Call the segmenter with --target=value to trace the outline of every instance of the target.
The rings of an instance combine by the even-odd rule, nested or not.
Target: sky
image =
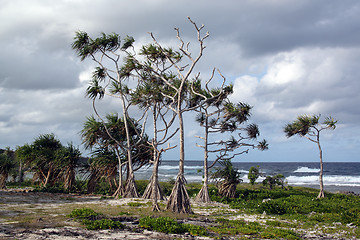
[[[76,31],[84,31],[97,38],[101,32],[133,36],[138,46],[152,42],[148,32],[152,32],[161,44],[174,47],[178,45],[174,28],[179,28],[182,37],[196,45],[196,33],[188,20],[188,16],[199,25],[204,24],[204,30],[210,34],[205,43],[206,47],[204,55],[196,69],[206,79],[214,67],[219,69],[229,82],[234,83],[234,93],[230,100],[246,102],[253,106],[251,121],[259,125],[261,134],[260,139],[266,139],[269,144],[269,150],[262,152],[254,150],[245,155],[238,156],[235,161],[253,162],[266,161],[318,161],[318,151],[316,145],[303,138],[298,137],[286,138],[283,130],[284,126],[303,114],[319,114],[323,117],[331,116],[338,120],[337,129],[321,132],[321,141],[324,152],[324,161],[335,162],[360,161],[360,93],[360,2],[356,0],[304,0],[300,1],[280,0],[227,0],[223,1],[207,0],[192,1],[188,0],[137,0],[133,1],[105,0],[0,0],[0,135],[0,148],[21,146],[32,141],[41,134],[54,133],[63,144],[71,142],[86,154],[79,133],[87,116],[93,114],[90,100],[84,96],[94,65],[91,61],[80,61],[71,47]],[[203,152],[194,145],[201,142],[193,136],[201,134],[201,129],[194,126],[193,116],[189,114],[186,118],[186,160],[203,159]],[[120,103],[112,99],[105,99],[101,106],[102,114],[120,111]],[[175,149],[163,155],[164,160],[177,160],[179,151]]]

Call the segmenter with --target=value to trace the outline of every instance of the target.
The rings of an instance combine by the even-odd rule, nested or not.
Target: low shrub
[[[112,229],[122,229],[125,227],[124,226],[121,222],[112,220],[113,219],[106,218],[101,214],[96,212],[92,209],[88,208],[83,208],[79,209],[74,209],[69,215],[69,217],[74,218],[81,221],[81,223],[85,225],[86,229],[91,230]]]
[[[98,216],[100,215],[100,214],[96,212],[92,209],[88,208],[82,208],[78,209],[74,209],[69,215],[69,217],[79,219],[93,219]]]

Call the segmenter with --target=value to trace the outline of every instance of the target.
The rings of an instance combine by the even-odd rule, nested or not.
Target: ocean
[[[280,173],[285,176],[287,184],[291,186],[304,186],[319,189],[319,175],[320,167],[318,162],[233,162],[234,167],[240,171],[243,182],[249,182],[247,175],[251,166],[260,166],[260,172],[264,175],[275,175]],[[336,192],[353,192],[360,195],[360,162],[324,162],[324,173],[323,178],[325,191]],[[202,180],[203,161],[185,161],[185,177],[188,182],[201,182]],[[178,172],[178,161],[162,161],[159,170],[159,181],[168,181],[175,178]],[[152,166],[138,170],[135,174],[136,179],[149,179],[152,172]],[[256,182],[261,182],[265,177],[260,177]]]

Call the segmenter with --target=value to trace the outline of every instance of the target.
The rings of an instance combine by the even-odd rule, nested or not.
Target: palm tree
[[[130,170],[127,158],[127,144],[126,133],[124,125],[124,118],[119,118],[117,114],[107,114],[104,120],[98,121],[92,116],[87,118],[83,128],[80,133],[86,148],[92,149],[97,159],[103,152],[108,157],[113,156],[117,161],[117,166],[110,164],[114,168],[111,172],[116,174],[115,168],[119,174],[117,188],[113,196],[124,196],[125,191],[123,181],[123,173],[122,169],[124,165],[127,165],[126,170],[127,173],[126,178],[126,182],[129,181],[129,177],[131,177],[131,171],[133,172],[145,165],[149,163],[149,158],[148,154],[150,150],[148,145],[144,143],[146,140],[146,136],[140,138],[138,135],[140,128],[132,119],[127,119],[130,123],[131,147],[132,165]],[[93,172],[96,172],[93,166]],[[109,172],[110,170],[105,171]],[[103,167],[101,163],[101,167]]]
[[[323,164],[322,149],[320,143],[320,132],[327,129],[335,130],[337,121],[331,117],[326,117],[322,124],[319,121],[321,115],[301,115],[293,122],[288,124],[284,127],[284,131],[287,137],[289,138],[295,135],[298,135],[306,138],[312,142],[317,144],[319,150],[320,166],[319,180],[320,186],[320,191],[317,198],[324,198],[323,175]]]
[[[49,184],[53,184],[55,182],[57,174],[60,170],[57,166],[56,157],[56,153],[62,146],[61,142],[57,139],[54,134],[43,134],[36,138],[32,145],[33,155],[31,164],[32,168],[36,172],[35,176],[37,176],[42,182],[43,187],[45,187]]]
[[[242,181],[240,178],[240,172],[235,168],[233,166],[230,160],[225,160],[219,162],[222,167],[218,167],[214,173],[212,174],[212,178],[213,178],[217,181],[218,185],[219,194],[223,197],[233,198],[235,197],[236,189],[237,185]]]
[[[106,148],[99,148],[93,152],[91,157],[89,161],[90,161],[90,174],[87,186],[88,193],[93,193],[95,190],[99,180],[103,178],[107,181],[110,187],[110,191],[115,192],[114,186],[118,185],[117,184],[116,177],[118,163],[114,152]]]
[[[81,60],[84,60],[89,57],[99,65],[94,71],[91,85],[87,88],[87,95],[92,101],[94,111],[100,120],[102,118],[98,113],[95,104],[95,100],[103,98],[105,94],[115,97],[120,100],[121,104],[125,133],[126,145],[124,145],[126,152],[128,174],[123,196],[126,197],[138,197],[132,165],[132,147],[130,130],[131,126],[129,122],[129,102],[127,98],[130,92],[130,90],[124,82],[124,76],[121,75],[121,70],[119,61],[123,59],[121,55],[123,53],[127,55],[130,54],[127,50],[132,49],[132,45],[135,40],[131,37],[126,37],[122,42],[118,34],[106,34],[104,33],[99,37],[95,39],[90,38],[86,32],[79,31],[76,34],[72,47],[77,53]],[[108,64],[112,63],[115,69],[110,69],[103,64]],[[110,133],[104,124],[107,135]],[[116,141],[117,140],[110,135],[108,136]],[[100,84],[105,82],[103,86]]]

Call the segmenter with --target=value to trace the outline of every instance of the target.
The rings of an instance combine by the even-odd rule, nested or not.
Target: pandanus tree
[[[92,159],[90,167],[92,172],[90,180],[92,186],[88,190],[94,190],[95,188],[96,181],[102,177],[106,177],[109,181],[110,186],[116,185],[117,188],[113,196],[123,196],[124,192],[123,175],[123,166],[126,165],[126,182],[130,176],[127,159],[127,143],[124,120],[123,118],[119,118],[117,114],[107,114],[104,120],[97,120],[94,116],[88,117],[80,133],[86,148],[93,151]],[[128,122],[131,122],[129,131],[131,139],[132,170],[134,171],[149,163],[151,149],[146,141],[147,139],[145,135],[139,140],[138,132],[140,131],[140,127],[132,119],[128,119]],[[118,179],[118,183],[114,182],[117,171],[119,174]],[[109,166],[105,167],[105,163],[109,163]],[[114,165],[114,160],[118,163]]]
[[[92,193],[96,191],[96,188],[100,180],[102,179],[108,183],[110,188],[110,191],[114,192],[119,188],[116,179],[118,163],[117,158],[114,152],[104,147],[100,147],[93,151],[89,160],[89,170],[90,174],[88,178],[87,191],[88,193]]]
[[[160,211],[160,208],[158,204],[158,200],[164,200],[165,198],[164,194],[159,184],[158,175],[158,170],[162,154],[162,153],[177,146],[169,146],[165,147],[162,146],[170,140],[176,133],[178,129],[170,132],[170,128],[174,121],[176,116],[175,114],[168,116],[169,108],[166,107],[168,100],[160,93],[164,92],[166,87],[162,81],[151,75],[149,75],[147,71],[143,71],[143,69],[137,69],[138,72],[141,71],[141,83],[133,94],[132,97],[132,102],[142,109],[147,110],[149,108],[152,114],[153,132],[153,138],[148,143],[153,148],[153,157],[151,162],[153,165],[153,171],[149,183],[144,191],[143,198],[148,199],[152,199],[153,203],[152,207],[153,211]]]
[[[217,168],[215,172],[212,174],[212,178],[214,178],[218,183],[218,189],[220,196],[224,197],[233,198],[235,197],[236,189],[237,185],[242,182],[242,179],[240,179],[240,172],[235,168],[233,166],[232,162],[228,159],[219,162],[221,166]]]
[[[190,79],[195,67],[202,57],[205,48],[204,41],[209,35],[209,33],[202,34],[203,25],[199,26],[189,18],[188,18],[190,22],[194,27],[197,34],[198,52],[193,56],[189,48],[189,43],[185,44],[181,36],[178,28],[175,28],[180,45],[177,53],[170,49],[164,48],[160,45],[151,32],[151,36],[157,49],[156,54],[159,54],[165,58],[167,63],[160,70],[157,65],[152,65],[150,69],[154,75],[158,76],[172,91],[168,94],[163,94],[172,102],[168,106],[177,116],[179,127],[179,171],[173,188],[168,200],[166,209],[179,213],[192,213],[189,196],[185,187],[186,180],[184,175],[185,153],[185,135],[184,120],[183,116],[185,112],[195,109],[195,107],[188,104],[189,102],[186,96],[190,93],[188,88],[190,80],[198,80],[200,73],[196,74],[193,79]],[[170,74],[164,75],[164,71],[174,72],[174,77]],[[145,56],[152,56],[151,52]]]
[[[320,119],[321,115],[300,115],[296,120],[288,124],[284,127],[284,131],[287,137],[289,138],[295,135],[302,137],[304,137],[312,142],[317,144],[319,152],[320,164],[320,171],[319,175],[320,191],[317,198],[324,198],[323,173],[323,152],[320,143],[320,133],[324,130],[329,129],[334,130],[336,127],[337,120],[336,120],[330,116],[325,118],[321,124]]]
[[[106,34],[104,33],[99,37],[95,39],[90,38],[86,32],[79,31],[76,34],[72,47],[77,53],[81,60],[90,59],[97,63],[98,66],[93,73],[92,81],[87,90],[87,96],[93,100],[93,108],[96,115],[101,119],[102,119],[96,108],[95,100],[100,99],[107,95],[114,97],[120,100],[121,108],[124,121],[124,126],[126,141],[125,150],[126,148],[126,154],[128,174],[125,186],[123,197],[139,197],[136,187],[133,166],[132,146],[130,130],[131,127],[129,112],[130,103],[128,99],[131,90],[124,80],[129,80],[121,74],[122,56],[131,55],[130,51],[134,42],[133,38],[128,36],[121,41],[119,34]],[[116,138],[112,137],[109,131],[105,130],[115,142]],[[139,133],[140,139],[143,131]],[[107,67],[112,63],[112,68]],[[138,83],[130,83],[135,85]]]
[[[36,138],[32,144],[26,144],[22,146],[18,146],[15,152],[16,156],[25,166],[29,171],[33,172],[33,181],[39,180],[42,187],[47,187],[48,185],[52,185],[56,182],[64,183],[64,188],[67,190],[71,190],[75,182],[75,170],[79,165],[79,161],[81,157],[81,153],[80,150],[70,143],[66,146],[63,146],[59,140],[52,134],[43,134]]]
[[[232,85],[224,86],[225,79],[219,72],[223,79],[223,83],[220,88],[210,89],[209,84],[214,76],[215,68],[210,78],[206,83],[204,88],[201,89],[200,82],[192,85],[192,91],[194,95],[193,100],[202,102],[196,110],[198,113],[196,120],[204,130],[204,134],[196,137],[202,140],[203,144],[196,145],[204,149],[204,179],[202,188],[196,197],[196,201],[203,202],[211,202],[208,191],[209,171],[218,161],[221,161],[225,168],[232,167],[230,160],[236,156],[248,152],[250,148],[256,148],[260,150],[264,150],[268,148],[266,140],[260,142],[254,143],[259,135],[259,130],[257,125],[253,124],[245,124],[249,119],[251,115],[251,106],[245,103],[239,103],[235,104],[231,102],[228,97],[233,91]],[[227,182],[226,178],[223,183],[222,192],[231,191],[237,180]],[[229,136],[228,140],[221,139],[221,136]],[[213,161],[209,166],[209,157],[212,157]],[[228,196],[231,193],[223,193]],[[229,187],[224,187],[229,184]]]
[[[32,169],[34,172],[34,176],[38,178],[41,182],[43,187],[47,187],[49,183],[51,186],[56,180],[56,179],[59,174],[60,170],[57,166],[57,151],[61,149],[62,147],[61,141],[57,139],[54,134],[43,134],[36,138],[32,145],[32,157],[30,158],[31,162],[30,162]]]

